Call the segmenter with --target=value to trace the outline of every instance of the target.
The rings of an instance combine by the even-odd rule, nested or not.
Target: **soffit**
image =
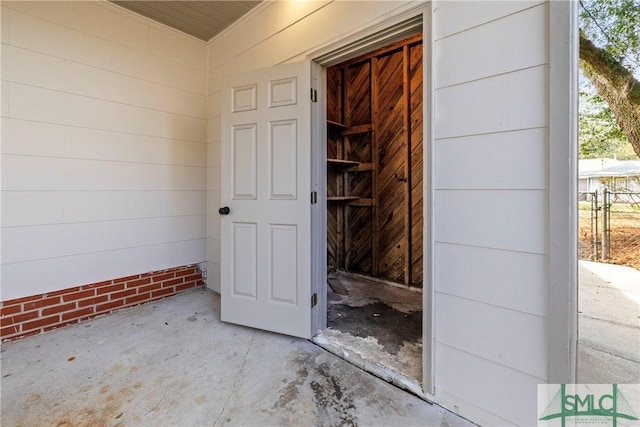
[[[261,2],[259,1],[149,1],[131,1],[109,0],[113,3],[146,17],[171,27],[205,41],[210,40]]]

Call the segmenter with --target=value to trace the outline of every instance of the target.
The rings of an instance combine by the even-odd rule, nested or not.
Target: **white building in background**
[[[640,192],[640,160],[619,160],[604,158],[588,159],[579,160],[579,192],[593,192],[605,186],[614,191],[619,191]]]

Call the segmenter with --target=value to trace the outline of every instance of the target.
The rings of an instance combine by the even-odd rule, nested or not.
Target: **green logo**
[[[595,417],[606,417],[611,418],[613,427],[616,427],[618,419],[638,420],[631,407],[619,390],[617,384],[611,384],[612,388],[611,393],[578,393],[568,394],[566,388],[566,384],[561,384],[560,388],[551,400],[539,419],[543,421],[560,418],[562,427],[565,427],[567,418],[572,417],[588,417],[592,419]]]

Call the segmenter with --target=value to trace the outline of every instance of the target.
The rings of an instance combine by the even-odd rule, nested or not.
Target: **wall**
[[[217,211],[220,206],[220,161],[221,119],[221,89],[226,75],[253,69],[266,68],[280,63],[304,59],[307,53],[335,42],[382,19],[406,9],[412,2],[386,1],[367,3],[366,7],[356,2],[313,1],[309,2],[268,2],[252,11],[243,19],[209,42],[208,137],[207,210],[208,286],[215,290],[220,291],[220,223]]]
[[[2,301],[0,337],[3,341],[26,337],[80,322],[127,307],[131,307],[164,298],[194,287],[203,286],[202,273],[197,265],[189,265],[150,272],[67,288],[57,291]]]
[[[205,243],[210,287],[220,290],[220,229],[217,212],[220,201],[220,132],[221,88],[226,75],[294,60],[402,11],[406,2],[268,2],[207,45],[130,15],[107,3],[2,3],[2,301],[205,260]],[[434,113],[432,150],[434,199],[435,397],[438,402],[480,424],[535,424],[536,384],[547,382],[552,364],[548,357],[549,325],[550,177],[555,170],[549,162],[549,4],[538,2],[435,2],[433,6],[433,93]]]
[[[206,43],[131,14],[107,2],[2,2],[2,291],[0,299],[4,301],[132,275],[205,261],[206,167]]]
[[[435,391],[439,402],[483,425],[531,425],[536,423],[536,384],[548,382],[548,284],[547,261],[549,239],[548,212],[548,113],[549,109],[548,66],[548,35],[549,5],[538,2],[461,2],[437,1],[434,6],[433,23],[434,150],[435,330]]]

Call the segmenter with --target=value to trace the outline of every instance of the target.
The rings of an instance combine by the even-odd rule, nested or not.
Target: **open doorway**
[[[326,143],[327,233],[327,328],[314,338],[317,343],[343,356],[375,374],[413,391],[421,390],[422,370],[423,194],[423,58],[422,34],[416,34],[326,69],[327,139]]]

